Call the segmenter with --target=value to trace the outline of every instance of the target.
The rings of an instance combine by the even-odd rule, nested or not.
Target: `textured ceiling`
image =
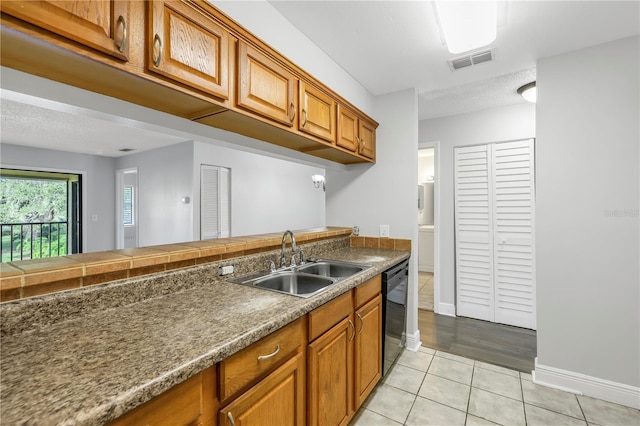
[[[270,2],[280,13],[372,93],[378,95],[416,87],[419,94],[419,117],[423,119],[450,115],[523,101],[516,94],[517,88],[535,78],[535,66],[538,59],[568,52],[637,34],[640,30],[640,1],[499,1],[497,40],[489,46],[495,51],[495,60],[452,72],[446,62],[461,55],[450,55],[442,40],[431,1],[287,1],[271,0]]]
[[[4,96],[0,100],[1,117],[0,119],[2,143],[96,155],[115,157],[183,142],[184,139],[126,125],[71,112],[67,112],[12,100]],[[118,150],[132,147],[134,151],[126,153]]]

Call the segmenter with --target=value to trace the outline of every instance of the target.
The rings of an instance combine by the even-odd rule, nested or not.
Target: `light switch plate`
[[[380,225],[380,237],[383,238],[388,238],[390,233],[389,229],[389,225]]]

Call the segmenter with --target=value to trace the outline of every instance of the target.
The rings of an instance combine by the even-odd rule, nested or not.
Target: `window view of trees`
[[[0,218],[2,229],[2,240],[1,244],[2,262],[56,256],[67,254],[68,210],[68,180],[23,178],[1,175],[0,180]]]

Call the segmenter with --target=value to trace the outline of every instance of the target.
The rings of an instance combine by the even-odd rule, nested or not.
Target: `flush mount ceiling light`
[[[312,175],[312,181],[316,189],[317,188],[319,188],[321,184],[323,189],[326,193],[325,180],[325,176],[317,174],[316,175]]]
[[[532,103],[536,103],[537,97],[537,90],[535,81],[529,83],[524,85],[517,89],[517,93],[523,97],[527,101]]]
[[[488,45],[496,39],[497,27],[497,1],[434,1],[435,7],[445,41],[450,52],[455,54],[472,50]]]

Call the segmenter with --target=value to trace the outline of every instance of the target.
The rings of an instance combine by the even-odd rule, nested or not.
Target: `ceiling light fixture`
[[[517,93],[523,97],[527,101],[532,103],[536,103],[537,97],[537,90],[535,81],[533,81],[524,85],[517,89]]]
[[[445,39],[449,52],[455,54],[472,50],[488,45],[496,39],[497,29],[497,1],[434,1],[435,6],[441,29]]]

